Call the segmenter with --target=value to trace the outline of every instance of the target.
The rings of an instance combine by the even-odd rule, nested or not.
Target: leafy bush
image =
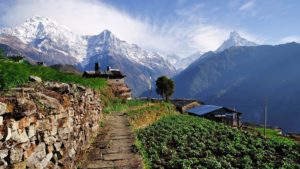
[[[300,145],[295,143],[291,144],[287,144],[271,139],[266,139],[249,132],[244,132],[219,123],[196,117],[184,115],[170,115],[162,118],[151,126],[137,131],[137,138],[143,147],[144,153],[150,163],[151,168],[300,168]]]
[[[98,78],[84,78],[78,75],[63,73],[49,67],[31,65],[25,62],[26,63],[17,63],[4,59],[0,59],[0,89],[7,89],[15,87],[29,82],[29,75],[33,75],[41,77],[44,81],[56,81],[68,83],[73,83],[78,84],[96,89],[101,89],[105,87],[106,85],[106,80]]]

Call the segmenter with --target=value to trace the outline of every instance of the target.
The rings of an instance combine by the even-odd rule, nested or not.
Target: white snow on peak
[[[174,54],[169,55],[167,56],[167,60],[172,64],[173,64],[177,71],[178,72],[179,72],[185,69],[186,68],[195,61],[200,58],[203,54],[203,52],[199,51],[198,51],[193,54],[184,58],[182,58]]]
[[[27,20],[19,26],[12,28],[5,28],[0,31],[1,34],[6,34],[17,37],[26,44],[31,45],[37,48],[40,52],[49,53],[54,50],[55,51],[74,57],[78,62],[82,61],[86,54],[86,47],[87,43],[85,39],[80,36],[73,33],[70,29],[65,26],[61,26],[54,21],[48,18],[40,16],[35,16]]]
[[[220,47],[216,50],[216,52],[220,52],[231,47],[236,46],[254,46],[258,45],[254,42],[249,41],[246,39],[240,36],[238,32],[234,31],[233,31],[229,33],[231,34],[230,35],[228,39],[224,41]]]
[[[90,58],[104,51],[108,51],[113,54],[120,56],[126,57],[133,62],[144,65],[152,69],[154,64],[159,65],[172,67],[172,65],[167,62],[161,54],[145,50],[134,44],[130,44],[116,37],[111,31],[107,30],[102,31],[100,34],[91,36],[84,36],[73,33],[70,29],[65,26],[60,25],[54,21],[46,17],[40,16],[35,16],[26,20],[24,23],[17,27],[0,29],[0,34],[6,34],[17,37],[26,44],[35,47],[41,52],[48,54],[49,56],[54,55],[58,52],[61,54],[75,58],[77,62],[83,66],[87,65]],[[57,56],[55,59],[59,59]]]
[[[151,60],[153,61],[154,59],[162,61],[165,61],[162,55],[156,52],[153,52],[145,50],[141,48],[135,44],[130,44],[125,41],[121,40],[108,30],[105,30],[98,35],[86,37],[88,38],[88,43],[87,56],[88,56],[83,63],[83,66],[87,64],[90,57],[94,56],[106,50],[110,51],[112,53],[119,55],[125,56],[130,60],[133,62],[145,65],[146,66],[151,67],[150,64]]]

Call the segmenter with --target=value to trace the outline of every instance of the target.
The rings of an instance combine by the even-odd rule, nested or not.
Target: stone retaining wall
[[[0,168],[69,168],[67,169],[75,168],[76,162],[83,153],[92,137],[96,134],[99,127],[99,123],[102,116],[102,109],[100,103],[100,93],[78,85],[52,82],[44,83],[33,83],[25,87],[13,89],[5,93],[1,93],[0,100]]]

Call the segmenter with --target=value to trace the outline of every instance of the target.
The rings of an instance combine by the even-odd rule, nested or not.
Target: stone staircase
[[[102,169],[111,168],[134,169],[142,169],[142,161],[140,156],[137,152],[136,148],[134,146],[135,137],[130,128],[128,120],[124,114],[118,113],[120,114],[113,114],[106,116],[105,121],[105,125],[100,132],[91,146],[85,161],[81,166],[82,169]]]

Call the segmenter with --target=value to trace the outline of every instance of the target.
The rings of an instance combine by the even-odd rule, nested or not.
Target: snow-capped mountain
[[[88,63],[90,58],[106,50],[114,54],[126,56],[130,61],[137,64],[141,64],[151,69],[164,68],[168,70],[174,70],[174,68],[168,61],[164,59],[164,56],[156,52],[153,52],[145,50],[134,44],[130,44],[125,41],[123,41],[116,37],[113,33],[108,30],[104,30],[103,32],[98,35],[86,37],[88,41],[87,56],[85,59],[82,63],[83,67],[84,66]]]
[[[226,41],[225,40],[222,44],[216,51],[216,52],[220,52],[231,47],[236,46],[256,46],[258,45],[254,42],[249,41],[246,39],[240,36],[238,32],[234,31],[232,32],[231,32],[229,37]]]
[[[33,60],[42,61],[49,65],[58,64],[70,64],[78,66],[82,70],[93,69],[95,62],[100,62],[102,67],[109,66],[121,69],[128,76],[127,81],[131,88],[135,89],[134,94],[138,95],[148,88],[148,83],[150,83],[149,75],[155,78],[162,75],[172,76],[175,72],[175,68],[159,53],[145,50],[134,44],[130,44],[125,41],[121,40],[114,35],[109,30],[105,30],[97,35],[90,36],[78,35],[74,33],[68,28],[59,24],[48,18],[40,16],[35,16],[25,21],[22,25],[12,28],[8,28],[0,29],[0,44],[4,44],[9,46],[14,49],[18,50],[21,54]]]
[[[175,66],[176,70],[177,68],[176,67],[176,63],[178,63],[182,58],[175,54],[170,54],[166,56],[166,58],[171,64]]]
[[[183,58],[176,63],[175,66],[177,71],[181,71],[188,67],[189,65],[198,59],[203,55],[203,54],[204,53],[199,51],[195,53],[190,56],[189,56],[185,58]]]
[[[87,41],[81,36],[74,34],[71,30],[64,26],[59,25],[54,21],[48,18],[40,16],[35,16],[25,21],[22,25],[14,28],[5,28],[0,31],[1,35],[2,34],[13,36],[18,38],[22,42],[35,48],[39,51],[46,54],[61,54],[66,56],[73,57],[77,62],[81,62],[86,56]]]
[[[177,73],[181,71],[187,67],[196,60],[202,56],[203,52],[199,51],[187,57],[183,58],[180,57],[174,54],[169,55],[167,56],[167,60],[176,68],[177,72]]]

